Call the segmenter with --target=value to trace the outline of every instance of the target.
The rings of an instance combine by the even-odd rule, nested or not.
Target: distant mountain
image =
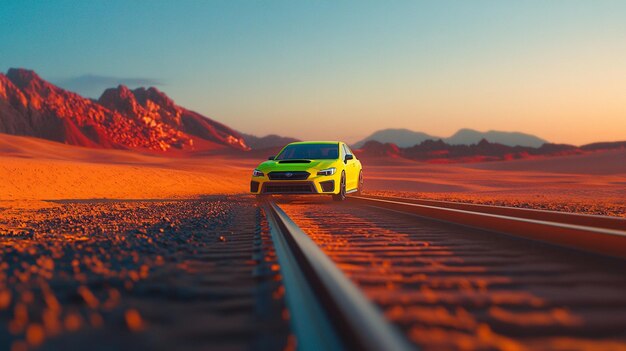
[[[381,143],[393,143],[400,147],[409,147],[420,143],[426,140],[436,140],[441,138],[432,136],[425,133],[412,131],[407,129],[384,129],[376,132],[362,140],[352,145],[355,148],[361,148],[367,142],[371,140],[377,141]]]
[[[393,158],[401,157],[401,150],[396,144],[392,143],[381,143],[377,141],[372,140],[365,143],[361,148],[356,150],[359,155],[392,157]]]
[[[411,147],[401,148],[392,143],[381,143],[373,140],[365,143],[361,148],[356,150],[359,157],[381,157],[403,158],[431,163],[464,163],[522,159],[543,156],[558,156],[582,154],[600,150],[626,149],[626,141],[588,144],[578,147],[573,145],[544,143],[540,147],[518,146],[511,146],[490,142],[485,139],[470,145],[451,145],[441,140],[427,140]]]
[[[461,129],[450,137],[443,140],[447,143],[454,145],[464,145],[477,144],[483,139],[493,143],[497,143],[509,146],[520,146],[539,147],[545,143],[547,143],[547,141],[533,135],[517,132],[509,132],[495,131],[481,132],[470,129]]]
[[[263,149],[270,149],[278,147],[282,147],[292,142],[301,141],[294,138],[289,137],[285,137],[272,134],[265,136],[261,137],[253,136],[255,135],[240,133],[246,143],[250,148],[254,150]]]
[[[101,148],[138,149],[158,151],[181,150],[201,150],[225,147],[244,150],[248,149],[242,137],[235,131],[220,123],[177,105],[163,93],[154,88],[130,90],[124,86],[106,90],[97,101],[92,100],[62,89],[42,79],[33,71],[22,69],[10,69],[6,75],[0,73],[0,133],[38,137],[73,145]]]
[[[542,155],[551,153],[576,152],[576,147],[572,146],[567,146],[567,148],[558,148],[542,150],[528,147],[513,147],[495,143],[491,143],[483,139],[478,143],[470,145],[450,145],[440,139],[438,140],[427,140],[413,146],[405,148],[400,148],[392,143],[387,143],[383,144],[376,141],[368,141],[361,149],[357,150],[359,157],[368,157],[385,156],[397,158],[400,157],[413,160],[434,163],[457,163],[480,162],[526,158],[532,155]]]
[[[593,143],[581,146],[581,149],[590,151],[605,150],[618,149],[622,148],[626,148],[626,141],[618,141],[616,142],[601,142]]]
[[[435,141],[440,139],[448,144],[455,145],[465,145],[476,144],[484,139],[490,142],[510,146],[520,146],[539,147],[547,141],[533,135],[517,132],[508,132],[494,131],[482,132],[470,129],[461,129],[450,137],[444,138],[434,136],[421,132],[417,132],[406,129],[384,129],[376,132],[362,140],[354,144],[354,148],[361,148],[368,141],[373,140],[382,143],[393,143],[400,147],[410,147],[421,143],[427,140]]]

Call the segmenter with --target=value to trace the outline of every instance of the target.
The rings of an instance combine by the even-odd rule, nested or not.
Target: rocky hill
[[[42,79],[33,71],[22,69],[10,69],[6,75],[0,73],[0,133],[37,137],[73,145],[98,148],[112,148],[146,150],[162,152],[174,150],[190,151],[220,148],[249,149],[241,135],[227,126],[175,104],[173,100],[154,88],[142,88],[131,90],[124,86],[106,90],[96,102],[60,88]]]

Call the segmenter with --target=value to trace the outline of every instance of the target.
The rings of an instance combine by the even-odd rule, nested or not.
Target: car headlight
[[[264,173],[257,169],[254,169],[253,173],[253,177],[263,177],[264,175]]]
[[[334,174],[336,170],[336,168],[332,167],[334,168],[329,168],[322,170],[318,171],[317,174],[319,176],[329,176]]]

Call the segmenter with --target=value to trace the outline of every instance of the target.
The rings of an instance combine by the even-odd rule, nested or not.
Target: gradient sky
[[[104,87],[119,83],[156,85],[183,106],[193,109],[243,132],[261,135],[273,133],[307,139],[341,139],[351,143],[381,128],[407,128],[447,137],[461,127],[529,132],[553,142],[581,144],[598,140],[626,140],[626,1],[344,1],[338,0],[292,1],[10,1],[0,0],[0,69],[5,72],[10,67],[34,68],[43,78],[94,97]]]

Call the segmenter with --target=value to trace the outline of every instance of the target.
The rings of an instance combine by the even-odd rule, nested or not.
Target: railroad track
[[[626,348],[626,281],[624,258],[625,220],[596,216],[583,216],[490,206],[375,197],[351,197],[346,204],[306,200],[281,200],[280,207],[272,202],[264,204],[281,266],[294,330],[301,349],[408,349],[420,346],[426,349],[455,348],[522,349],[561,349],[596,348],[620,350]],[[507,234],[534,240],[521,240],[492,232]]]
[[[293,322],[292,327],[298,339],[298,350],[336,350],[343,349],[366,350],[410,350],[414,349],[395,327],[385,320],[384,316],[332,262],[317,246],[275,203],[271,202],[264,206],[281,269],[286,290],[286,298]]]
[[[386,197],[354,196],[351,201],[365,204],[379,208],[413,214],[419,216],[512,235],[599,254],[626,258],[626,219],[614,217],[576,214],[563,212],[527,209],[500,206],[496,206],[440,201]]]

